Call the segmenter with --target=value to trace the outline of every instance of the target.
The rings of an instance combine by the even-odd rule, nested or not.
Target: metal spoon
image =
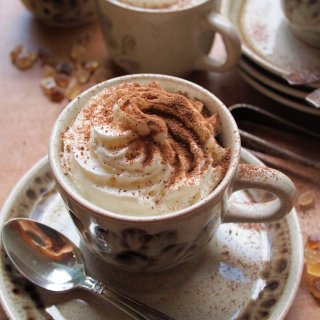
[[[64,292],[72,289],[79,288],[84,289],[101,297],[123,311],[133,319],[156,320],[172,320],[174,319],[125,295],[111,288],[87,275],[86,275],[81,251],[66,237],[57,231],[43,224],[33,220],[24,218],[17,218],[9,221],[4,225],[2,235],[3,245],[9,257],[17,269],[21,273],[28,279],[35,284],[45,289],[57,292]]]

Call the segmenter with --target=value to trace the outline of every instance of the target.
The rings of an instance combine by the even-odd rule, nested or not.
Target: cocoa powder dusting
[[[193,183],[194,179],[202,176],[209,170],[210,166],[216,167],[221,180],[228,168],[230,160],[230,150],[222,148],[214,138],[221,132],[220,120],[218,114],[211,114],[201,101],[189,98],[184,94],[168,92],[160,87],[158,83],[154,82],[147,85],[142,85],[135,83],[124,83],[112,88],[107,88],[89,100],[78,116],[73,124],[62,137],[65,154],[63,152],[61,163],[66,173],[70,171],[72,164],[70,153],[75,152],[74,158],[85,163],[101,161],[102,153],[97,157],[97,149],[106,149],[107,154],[115,154],[111,158],[115,162],[117,152],[125,148],[125,162],[132,166],[139,160],[142,166],[141,177],[147,176],[143,168],[151,167],[158,158],[162,165],[168,164],[171,168],[169,179],[163,182],[167,188],[185,179],[187,184]],[[107,185],[117,187],[118,179],[116,178]],[[140,187],[152,185],[152,178],[149,182],[145,182]],[[139,183],[135,182],[131,184],[136,189]],[[102,167],[109,166],[107,162],[103,162]],[[161,199],[161,193],[157,199]]]

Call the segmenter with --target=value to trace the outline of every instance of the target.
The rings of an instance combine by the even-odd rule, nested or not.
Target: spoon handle
[[[94,293],[100,297],[106,300],[110,303],[124,312],[128,315],[133,319],[140,320],[174,320],[174,319],[144,304],[134,299],[129,297],[122,293],[114,289],[109,287],[101,282],[94,279],[88,276],[84,282],[82,287]]]

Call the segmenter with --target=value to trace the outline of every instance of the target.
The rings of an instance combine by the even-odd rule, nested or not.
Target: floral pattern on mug
[[[95,240],[99,252],[104,255],[107,254],[110,260],[116,260],[117,264],[129,265],[135,268],[138,266],[143,269],[154,270],[161,269],[165,266],[171,266],[173,260],[174,261],[172,266],[186,261],[193,257],[200,250],[203,243],[210,240],[212,236],[212,220],[203,229],[195,240],[189,243],[178,243],[178,232],[174,230],[169,230],[154,234],[150,234],[143,229],[135,228],[124,229],[118,234],[110,231],[99,226],[95,227]]]

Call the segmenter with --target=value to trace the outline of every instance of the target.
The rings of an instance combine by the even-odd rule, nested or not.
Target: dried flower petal
[[[309,191],[306,191],[299,196],[298,202],[301,208],[309,208],[313,206],[314,204],[315,199],[315,195],[313,191],[307,190]]]
[[[305,252],[306,272],[311,275],[318,277],[320,277],[320,252],[310,249],[306,248],[305,251]]]
[[[62,88],[66,88],[68,85],[70,81],[70,77],[65,74],[61,73],[57,73],[55,76],[55,80],[58,86]]]
[[[73,78],[69,83],[69,84],[65,91],[65,97],[70,101],[76,98],[81,92],[81,88],[79,84],[75,78]]]
[[[21,45],[18,45],[10,54],[12,62],[20,69],[23,70],[30,68],[33,65],[37,58],[37,54],[36,53],[32,51],[28,51],[26,48]]]
[[[75,42],[72,47],[70,53],[70,58],[76,61],[82,60],[85,56],[87,51],[86,45],[85,47],[83,44],[76,42]]]
[[[77,38],[72,47],[69,53],[73,61],[64,61],[56,62],[53,53],[49,48],[43,47],[38,49],[37,54],[28,50],[22,45],[18,45],[10,54],[11,59],[14,64],[21,69],[26,69],[32,66],[38,57],[41,62],[42,66],[42,78],[39,84],[48,98],[52,101],[59,102],[66,98],[71,101],[78,96],[82,91],[99,82],[112,78],[113,74],[112,69],[99,68],[99,63],[94,60],[87,61],[83,60],[87,52],[87,46],[91,39],[90,35],[86,34]]]
[[[320,298],[320,234],[315,234],[309,236],[305,245],[304,255],[305,259],[305,270],[304,277],[306,281],[308,289],[311,293],[311,294],[317,298]]]
[[[84,63],[83,68],[87,70],[92,74],[93,73],[98,69],[99,65],[100,64],[96,61],[88,61]]]
[[[63,91],[59,86],[52,88],[48,93],[47,95],[52,102],[60,102],[64,100],[65,96]]]
[[[44,92],[49,99],[54,102],[61,102],[64,98],[64,93],[62,89],[58,86],[54,78],[50,77],[46,78],[43,78],[40,82],[40,86],[43,88]]]
[[[79,83],[82,84],[83,84],[87,83],[90,79],[91,73],[87,70],[82,68],[78,68],[76,76]]]
[[[318,277],[313,276],[309,274],[305,274],[304,277],[305,281],[307,285],[307,287],[309,291],[315,298],[320,299],[320,278]]]
[[[40,86],[45,90],[50,89],[50,88],[55,86],[57,85],[54,78],[52,77],[48,77],[41,79],[40,84]]]
[[[56,73],[56,72],[55,68],[50,65],[45,64],[44,66],[43,64],[42,71],[42,75],[45,77],[55,77]]]
[[[52,52],[49,48],[43,47],[38,49],[38,56],[43,66],[44,65],[49,65],[53,66],[55,65],[55,61],[54,56]]]
[[[315,250],[320,252],[320,234],[311,234],[313,235],[309,235],[309,236],[306,243],[305,247],[309,249]]]
[[[56,70],[58,73],[62,73],[67,75],[71,75],[73,71],[73,67],[71,63],[67,62],[61,62],[56,65]]]
[[[14,64],[16,60],[17,60],[18,56],[22,51],[23,50],[23,46],[21,45],[17,45],[10,53],[11,60]]]

